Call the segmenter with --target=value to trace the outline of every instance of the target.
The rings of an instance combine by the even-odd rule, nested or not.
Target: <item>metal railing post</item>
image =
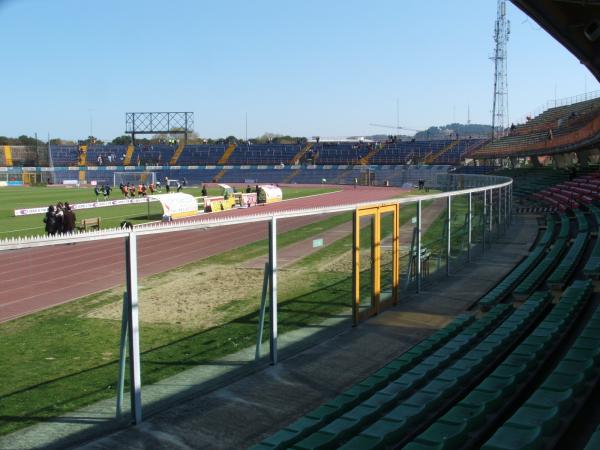
[[[498,221],[497,230],[497,234],[499,237],[501,233],[502,219],[502,188],[498,188],[497,203],[498,203],[497,207],[498,211]]]
[[[449,276],[450,274],[450,268],[451,246],[451,201],[452,197],[448,195],[447,200],[447,234],[446,257],[446,275]]]
[[[468,261],[470,264],[471,260],[471,256],[472,234],[472,193],[468,193],[468,210],[467,214],[468,226],[468,246],[467,251]]]
[[[277,306],[277,225],[276,218],[274,216],[269,223],[269,282],[270,286],[269,293],[270,334],[270,363],[273,365],[277,364],[278,359],[277,348],[278,327],[277,316],[278,309]]]
[[[483,204],[482,237],[482,243],[483,241],[482,249],[482,253],[485,254],[486,237],[487,221],[487,192],[485,189],[483,192]]]
[[[417,285],[417,293],[419,293],[421,289],[421,271],[422,267],[421,258],[421,247],[422,243],[421,239],[422,237],[421,233],[422,223],[422,201],[418,199],[417,206],[417,234],[416,257],[416,263]]]
[[[140,344],[139,329],[138,284],[137,261],[137,235],[132,231],[126,239],[126,267],[128,304],[127,306],[129,334],[130,382],[131,414],[133,424],[140,424],[142,420],[141,385]]]
[[[507,185],[504,189],[503,203],[504,205],[504,213],[503,217],[504,223],[504,230],[506,231],[508,224],[508,187]]]
[[[488,191],[490,192],[489,207],[489,228],[490,244],[491,242],[493,230],[493,188],[492,188]]]
[[[509,208],[510,222],[512,226],[513,218],[513,184],[511,184],[510,187],[510,195],[508,199],[509,203]]]

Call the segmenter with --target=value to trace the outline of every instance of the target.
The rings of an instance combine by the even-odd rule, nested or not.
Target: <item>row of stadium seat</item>
[[[596,200],[600,199],[600,178],[597,177],[598,174],[594,174],[577,178],[572,181],[567,181],[553,186],[532,194],[536,201],[542,201],[554,205],[562,210],[579,207],[579,204],[591,204]]]
[[[560,218],[561,223],[558,235],[554,241],[551,249],[544,257],[525,278],[513,291],[513,295],[518,299],[523,297],[529,294],[538,286],[542,283],[550,271],[557,265],[565,250],[568,242],[570,231],[570,221],[568,216],[563,213]]]
[[[254,447],[254,449],[279,449],[288,447],[294,444],[304,437],[320,428],[335,419],[390,383],[408,372],[435,352],[445,346],[468,326],[473,325],[475,317],[469,314],[461,314],[450,323],[413,347],[405,353],[391,361],[372,375],[354,385],[330,401],[325,403]],[[473,326],[465,336],[476,330]],[[477,329],[481,328],[482,322],[477,322]]]
[[[556,442],[568,424],[567,417],[572,418],[594,387],[599,378],[600,354],[600,309],[596,309],[583,331],[571,346],[566,354],[543,382],[515,413],[508,419],[482,447],[485,450],[500,450],[520,448],[548,448],[549,441]],[[542,345],[550,345],[556,338],[556,334],[561,332],[578,312],[592,291],[592,282],[588,281],[577,281],[561,296],[561,301],[543,323],[548,325],[536,336]],[[524,353],[528,351],[537,353],[536,342],[532,342],[530,348],[524,349]],[[525,376],[529,368],[521,364],[523,370],[519,373]]]
[[[414,164],[426,157],[448,147],[448,151],[440,155],[433,163],[440,164],[458,164],[468,149],[481,143],[481,139],[462,139],[450,147],[452,140],[411,141],[372,144],[358,143],[326,143],[312,144],[309,152],[303,155],[301,161],[295,161],[302,152],[304,144],[236,144],[235,148],[228,158],[226,164],[237,165],[270,164],[290,164],[310,160],[317,164],[358,164],[361,159],[373,152],[369,164],[403,164],[412,159]],[[130,158],[126,158],[127,145],[88,145],[84,165],[94,166],[99,165],[121,165],[125,164],[135,166],[151,164],[170,164],[177,146],[160,144],[152,145],[144,144],[136,145]],[[187,144],[174,164],[180,165],[209,165],[218,164],[227,151],[228,144],[211,145],[207,144]],[[76,145],[55,145],[50,147],[51,162],[55,166],[76,166],[84,162],[80,158],[80,148]],[[98,160],[98,156],[102,156],[102,164]]]
[[[584,213],[579,208],[573,211],[577,219],[578,227],[578,232],[567,254],[562,259],[554,271],[550,275],[547,280],[550,287],[556,289],[562,289],[575,270],[581,259],[589,238],[589,228],[587,219]]]
[[[592,292],[592,282],[588,281],[575,281],[562,295],[560,301],[534,330],[480,383],[462,399],[404,448],[412,450],[453,449],[472,448],[479,445],[482,436],[486,436],[497,424],[498,419],[515,402],[520,392],[535,380],[543,363],[549,359],[557,345],[564,337],[585,305]],[[531,442],[524,442],[524,435],[530,436],[535,425],[530,422],[539,420],[542,414],[548,419],[561,411],[553,408],[553,402],[560,398],[566,401],[569,396],[565,391],[570,388],[571,383],[570,379],[560,379],[546,392],[543,386],[512,417],[482,448],[488,449],[539,448],[525,446]],[[588,361],[579,365],[575,363],[569,369],[598,366],[599,347],[582,357],[586,359],[593,355],[597,362]],[[598,322],[594,320],[596,340],[598,338]],[[572,351],[580,351],[577,342],[571,347]],[[533,296],[550,295],[538,293]],[[569,360],[569,354],[564,360]]]
[[[340,448],[347,449],[367,449],[382,448],[391,444],[395,445],[407,439],[435,417],[440,409],[454,402],[468,391],[490,367],[494,366],[511,347],[515,343],[526,334],[539,316],[544,312],[550,301],[550,296],[544,293],[534,294],[521,308],[514,311],[494,330],[482,341],[465,355],[441,373],[429,383],[397,405],[385,415],[365,428]],[[508,306],[499,305],[495,308]]]
[[[537,240],[537,244],[528,256],[519,264],[499,283],[480,299],[478,303],[481,309],[485,311],[508,296],[517,285],[539,262],[544,257],[546,250],[551,243],[556,230],[556,221],[554,215],[548,215],[546,221],[546,228],[544,233],[541,238]]]
[[[372,422],[377,420],[407,398],[420,399],[429,397],[423,393],[433,389],[452,391],[456,389],[458,383],[462,383],[485,363],[501,354],[500,348],[518,338],[542,311],[549,299],[532,298],[531,305],[538,305],[532,308],[528,307],[514,311],[511,305],[498,305],[478,320],[472,323],[436,351],[355,406],[350,409],[350,405],[336,411],[335,417],[328,416],[329,423],[323,427],[323,420],[317,421],[320,429],[293,445],[300,438],[306,435],[306,423],[314,424],[309,418],[322,417],[319,408],[257,445],[255,449],[280,448],[324,448],[337,445]],[[463,365],[477,355],[479,363],[467,368]],[[314,430],[315,426],[309,426],[308,431]],[[404,355],[411,355],[411,350]],[[330,402],[327,411],[332,407]],[[334,400],[333,405],[339,404]],[[496,328],[499,323],[504,324]]]
[[[512,307],[505,305],[500,305],[488,314],[474,323],[437,351],[406,373],[359,404],[331,422],[294,445],[294,449],[310,449],[338,447],[341,443],[364,428],[394,407],[400,402],[415,395],[445,372],[447,367],[462,359],[469,351],[482,342],[481,339],[487,335],[506,315]]]
[[[299,449],[370,449],[405,445],[405,449],[418,450],[475,448],[496,431],[483,448],[490,450],[520,448],[539,448],[539,441],[557,437],[561,428],[556,426],[566,411],[586,397],[600,373],[600,308],[594,315],[561,362],[524,404],[519,406],[519,395],[538,375],[543,364],[550,359],[581,313],[592,293],[592,282],[579,280],[566,289],[556,306],[551,306],[552,296],[547,292],[536,292],[515,311],[511,305],[498,305],[478,320],[462,316],[440,331],[379,371],[379,375],[359,384],[253,447],[257,450],[290,448]],[[399,376],[361,402],[359,393],[370,393],[387,382],[389,372]],[[517,411],[500,429],[498,422],[509,408]],[[419,355],[420,363],[413,365],[415,355]],[[550,309],[537,326],[535,322]]]
[[[509,135],[493,141],[478,149],[467,156],[477,158],[494,158],[514,154],[530,152],[536,149],[575,144],[594,136],[596,132],[593,127],[587,127],[600,116],[600,99],[594,99],[554,109],[550,109],[533,120],[514,129]]]

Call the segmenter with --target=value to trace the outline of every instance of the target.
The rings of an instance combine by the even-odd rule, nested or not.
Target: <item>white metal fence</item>
[[[264,222],[268,223],[269,253],[269,301],[271,314],[270,327],[270,364],[277,364],[277,221],[284,219],[353,211],[361,207],[371,207],[385,204],[418,205],[419,217],[422,202],[434,199],[447,199],[447,213],[450,218],[453,197],[468,195],[468,241],[469,261],[472,238],[472,195],[483,194],[483,202],[488,222],[484,224],[483,242],[485,247],[486,231],[491,234],[495,223],[499,227],[504,227],[511,222],[512,200],[512,179],[506,177],[462,174],[445,174],[439,176],[437,185],[448,190],[444,192],[392,199],[384,201],[361,203],[331,207],[318,207],[302,209],[291,209],[278,212],[265,212],[237,217],[221,218],[217,215],[193,220],[141,225],[129,230],[119,229],[111,229],[46,237],[12,238],[0,240],[0,252],[38,247],[46,247],[83,242],[125,239],[125,249],[126,292],[125,296],[127,333],[130,359],[129,371],[131,383],[131,407],[132,423],[137,424],[142,421],[141,377],[139,335],[138,282],[138,259],[137,240],[139,236],[152,235],[221,227],[231,225]],[[416,226],[417,234],[417,254],[420,254],[421,238],[420,218]],[[448,254],[450,251],[451,222],[448,221],[448,229],[446,234]],[[492,204],[496,204],[496,209],[492,210]],[[449,265],[445,270],[449,274]],[[418,282],[417,289],[421,288]]]

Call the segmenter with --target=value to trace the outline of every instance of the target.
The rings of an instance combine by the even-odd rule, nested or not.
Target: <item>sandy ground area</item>
[[[236,313],[240,315],[256,310],[260,300],[263,282],[263,269],[258,269],[213,265],[202,265],[192,270],[179,270],[168,272],[162,275],[145,279],[139,290],[140,312],[140,321],[144,323],[161,324],[176,324],[186,327],[205,329],[222,323],[224,315],[229,313],[223,307],[237,301],[235,307]],[[286,293],[309,289],[310,272],[305,269],[279,269],[278,274],[278,282],[280,298],[286,298]],[[101,306],[87,313],[86,317],[114,320],[121,320],[122,301],[116,301]],[[321,266],[315,271],[332,270]]]

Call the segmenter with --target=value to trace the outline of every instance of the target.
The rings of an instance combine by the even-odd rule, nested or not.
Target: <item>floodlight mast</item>
[[[507,75],[507,44],[509,39],[510,29],[510,23],[507,18],[506,11],[506,0],[498,0],[497,7],[497,17],[495,22],[494,35],[495,47],[494,56],[490,58],[494,61],[494,93],[492,115],[492,141],[503,134],[507,127],[508,123],[508,98]]]

